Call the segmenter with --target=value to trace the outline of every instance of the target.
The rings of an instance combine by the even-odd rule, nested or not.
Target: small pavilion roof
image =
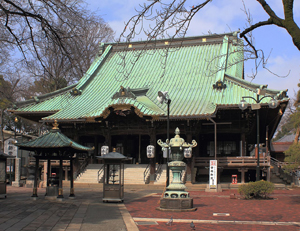
[[[127,157],[122,154],[118,152],[112,151],[114,152],[109,152],[108,154],[101,156],[95,156],[99,159],[103,159],[118,160],[127,159]]]
[[[13,157],[9,155],[4,153],[5,152],[0,151],[0,157],[1,159],[6,158]]]
[[[24,150],[28,150],[31,151],[35,150],[56,149],[70,149],[87,152],[90,151],[94,150],[94,147],[87,147],[77,143],[61,133],[57,126],[59,124],[55,123],[53,128],[50,131],[50,132],[44,135],[32,140],[20,143],[18,143],[14,144]]]

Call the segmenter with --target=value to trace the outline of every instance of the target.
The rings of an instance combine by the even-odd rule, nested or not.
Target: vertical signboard
[[[9,154],[7,155],[18,157],[17,155],[18,149],[18,147],[13,144],[18,141],[12,138],[10,138],[5,141],[4,142],[4,153]]]
[[[212,189],[216,189],[217,187],[217,160],[210,160],[209,175],[209,188]]]

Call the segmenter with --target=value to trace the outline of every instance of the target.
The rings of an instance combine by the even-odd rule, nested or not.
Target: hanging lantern
[[[147,148],[147,158],[154,158],[155,156],[155,147],[152,145],[148,145]]]
[[[184,148],[184,157],[187,158],[191,158],[192,156],[192,149],[190,148]]]
[[[108,154],[109,150],[109,147],[107,146],[102,146],[101,149],[101,156],[103,156],[107,154]]]

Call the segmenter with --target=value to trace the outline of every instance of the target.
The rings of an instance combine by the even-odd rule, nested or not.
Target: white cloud
[[[275,26],[267,26],[255,30],[254,34],[256,38],[256,44],[258,48],[263,49],[267,54],[273,48],[272,54],[268,64],[268,68],[275,73],[279,75],[286,75],[290,69],[291,71],[290,75],[286,78],[279,78],[273,75],[264,69],[260,70],[258,75],[253,82],[264,84],[269,84],[269,88],[281,90],[284,89],[289,89],[289,96],[294,95],[293,90],[298,90],[297,85],[300,78],[300,71],[299,65],[300,53],[294,46],[290,37],[284,29],[279,29]],[[242,0],[232,0],[228,1],[220,0],[214,0],[201,10],[193,19],[188,32],[188,36],[194,36],[208,34],[208,31],[215,33],[222,33],[237,30],[239,27],[242,31],[245,27],[246,17],[242,10],[243,8]],[[91,4],[90,9],[94,10],[98,9],[98,11],[116,32],[116,38],[124,30],[124,22],[127,22],[132,16],[136,14],[135,8],[139,8],[139,4],[149,4],[150,2],[146,0],[87,0],[87,3]],[[244,0],[246,5],[253,17],[253,23],[268,19],[268,15],[263,9],[261,5],[255,0]],[[268,3],[280,17],[283,17],[283,13],[282,0],[269,0]],[[294,1],[294,6],[295,20],[300,22],[300,1]],[[187,0],[187,6],[191,6],[199,4],[200,0]],[[246,70],[251,69],[248,63]]]
[[[292,97],[294,96],[294,92],[297,92],[299,89],[297,85],[300,81],[300,67],[299,58],[295,57],[281,56],[277,56],[268,60],[267,68],[271,71],[277,75],[272,74],[268,70],[264,69],[260,69],[257,76],[252,82],[262,84],[268,84],[268,88],[278,90],[283,90],[288,89],[289,96]],[[279,77],[275,75],[283,76],[288,75],[287,77]],[[248,77],[246,80],[251,81]],[[250,71],[248,69],[248,74]]]

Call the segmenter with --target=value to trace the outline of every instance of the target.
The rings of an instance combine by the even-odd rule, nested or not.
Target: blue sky
[[[262,27],[257,29],[253,32],[255,39],[255,45],[257,49],[262,49],[267,57],[270,54],[267,65],[268,69],[280,76],[290,75],[284,78],[277,77],[261,67],[254,81],[248,77],[251,73],[254,66],[250,61],[245,63],[245,72],[246,80],[261,84],[268,84],[268,88],[280,90],[289,89],[288,94],[290,98],[294,98],[294,92],[298,90],[297,84],[300,82],[300,52],[293,44],[291,38],[284,29],[272,25]],[[241,0],[232,0],[228,1],[220,0],[213,0],[206,8],[199,12],[193,20],[188,31],[188,36],[206,35],[210,31],[213,33],[223,33],[245,28],[246,24],[246,17],[243,11],[243,5]],[[136,13],[134,8],[139,8],[139,4],[150,2],[143,0],[86,0],[90,9],[97,12],[116,32],[116,38],[120,34],[124,27],[124,23],[128,21]],[[250,10],[254,23],[268,19],[268,16],[256,0],[245,0],[246,7]],[[282,0],[266,0],[279,17],[283,17],[283,13]],[[300,27],[300,1],[294,1],[294,19]],[[202,0],[191,0],[187,2],[189,6],[195,5]]]

